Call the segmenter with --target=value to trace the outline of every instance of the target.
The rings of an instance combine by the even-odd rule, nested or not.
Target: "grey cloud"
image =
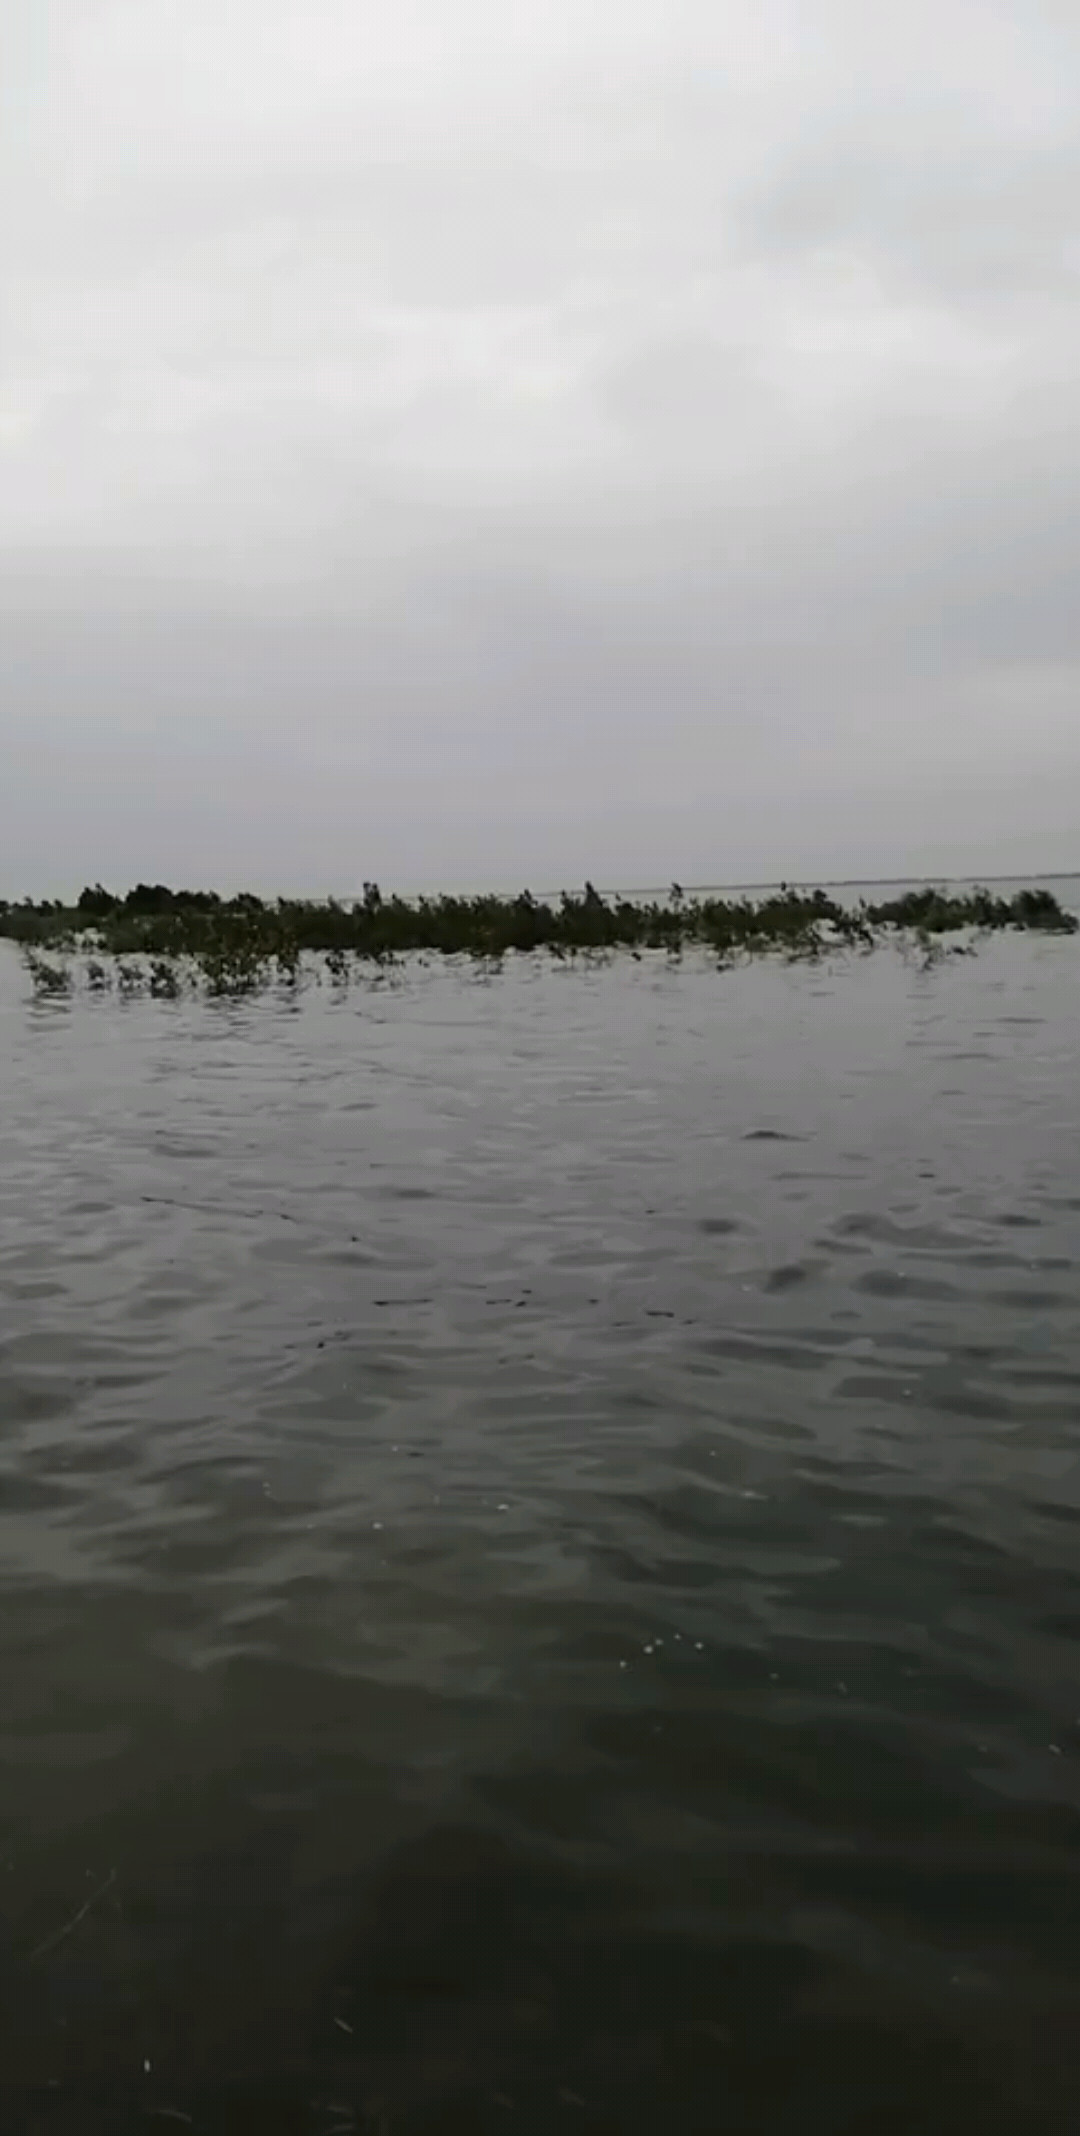
[[[811,14],[793,4],[439,0],[358,10],[350,1],[64,0],[44,41],[31,0],[16,0],[27,89],[0,135],[0,731],[5,890],[148,872],[344,890],[371,871],[396,881],[614,879],[1080,865],[1080,642],[1076,598],[1080,330],[1072,303],[1080,181],[1067,81],[1080,44],[1071,10],[1035,0],[914,0],[902,16],[829,0]]]
[[[940,299],[953,304],[980,297],[992,299],[1044,292],[1075,299],[1080,269],[1080,156],[1074,142],[1035,145],[1019,155],[989,146],[982,155],[947,150],[922,158],[895,139],[890,152],[879,136],[820,145],[794,160],[745,211],[745,243],[752,256],[765,245],[781,256],[846,245],[859,247],[880,264],[883,272],[933,289]]]

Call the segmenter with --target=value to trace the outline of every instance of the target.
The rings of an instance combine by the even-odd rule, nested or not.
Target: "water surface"
[[[1080,1982],[1080,947],[1011,937],[930,971],[888,949],[815,967],[517,963],[499,977],[419,963],[379,984],[246,1005],[91,998],[33,1004],[16,955],[0,958],[0,1963],[0,2124],[7,2130],[117,2131],[656,2132],[1063,2130],[1075,2113],[1073,2030]]]

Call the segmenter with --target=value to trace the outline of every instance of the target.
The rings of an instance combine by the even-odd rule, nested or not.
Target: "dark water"
[[[520,967],[493,981],[437,968],[300,1004],[29,1003],[14,955],[0,968],[0,1962],[0,2126],[5,2131],[583,2132],[1061,2131],[1075,2125],[1080,1954],[1080,946],[1010,939],[926,973],[889,951],[826,968]]]

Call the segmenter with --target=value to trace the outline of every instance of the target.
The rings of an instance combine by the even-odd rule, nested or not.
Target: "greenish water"
[[[520,2132],[1030,2132],[1071,2126],[1080,1959],[1080,944],[1006,936],[929,971],[889,949],[814,966],[515,963],[496,979],[435,965],[288,1001],[32,1000],[16,954],[0,953],[0,1966],[0,2124],[5,2131]]]

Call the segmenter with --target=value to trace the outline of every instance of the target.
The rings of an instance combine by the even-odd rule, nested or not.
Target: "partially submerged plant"
[[[291,987],[298,986],[301,973],[301,950],[294,937],[284,932],[279,935],[275,945],[274,955],[278,977],[285,984]]]
[[[674,882],[666,898],[605,897],[591,882],[554,900],[540,900],[527,889],[514,897],[490,896],[386,897],[373,881],[353,903],[291,899],[264,901],[249,891],[232,898],[144,883],[121,898],[95,884],[70,908],[56,901],[0,905],[0,931],[20,942],[47,972],[35,985],[42,992],[66,992],[70,979],[50,978],[40,951],[81,945],[94,951],[86,982],[97,991],[106,984],[104,960],[116,959],[118,991],[173,997],[187,974],[215,995],[243,997],[275,981],[294,988],[301,982],[305,957],[322,955],[333,984],[344,985],[358,964],[376,978],[416,955],[466,956],[491,971],[510,955],[546,950],[555,960],[607,958],[618,950],[677,958],[690,948],[704,949],[719,969],[749,955],[778,954],[790,961],[814,960],[833,950],[867,950],[884,939],[918,941],[923,951],[943,938],[1006,929],[1072,934],[1080,922],[1042,885],[999,896],[990,890],[921,887],[880,902],[845,907],[822,889],[801,890],[785,885],[762,896],[695,896]]]
[[[54,965],[28,951],[25,960],[37,995],[48,998],[67,995],[71,990],[72,981],[70,970],[66,965]]]
[[[160,958],[152,961],[150,969],[149,990],[154,997],[173,999],[177,998],[181,990],[180,975],[174,962],[168,959]]]

